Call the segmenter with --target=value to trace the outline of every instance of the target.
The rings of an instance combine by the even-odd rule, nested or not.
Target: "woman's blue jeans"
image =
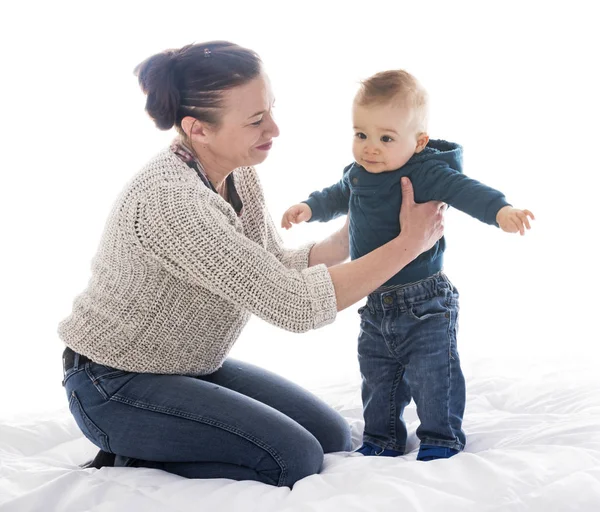
[[[79,355],[75,353],[74,365],[65,371],[64,384],[69,401],[69,407],[79,427],[87,438],[104,451],[117,454],[116,465],[157,468],[189,478],[225,478],[237,480],[254,480],[277,486],[291,486],[299,480],[320,470],[324,453],[351,450],[350,426],[338,413],[315,396],[298,386],[274,374],[250,364],[229,359],[213,374],[198,377],[188,376],[132,373],[89,362],[80,364]]]

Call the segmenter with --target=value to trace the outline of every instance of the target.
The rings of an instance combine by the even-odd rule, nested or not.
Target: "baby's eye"
[[[363,133],[361,132],[357,132],[355,135],[356,137],[360,139],[364,140],[368,137]]]
[[[394,141],[393,140],[392,138],[386,135],[381,137],[381,141],[385,143],[390,142]]]

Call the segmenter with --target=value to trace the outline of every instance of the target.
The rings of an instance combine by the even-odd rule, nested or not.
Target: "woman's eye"
[[[367,138],[365,134],[361,132],[359,132],[355,134],[356,137],[360,139],[365,140]]]
[[[263,119],[261,117],[261,119],[255,122],[251,123],[252,126],[258,126],[262,123]]]
[[[394,140],[391,137],[387,136],[383,136],[382,138],[381,136],[381,141],[385,143],[387,142],[391,142]]]

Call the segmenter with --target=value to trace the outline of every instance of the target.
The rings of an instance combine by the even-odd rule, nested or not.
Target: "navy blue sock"
[[[389,449],[382,449],[381,447],[365,442],[361,447],[356,450],[357,453],[361,453],[365,456],[379,456],[394,457],[403,455],[403,452],[398,451]]]
[[[449,458],[460,452],[457,450],[446,447],[430,445],[421,445],[417,456],[417,460],[424,461],[429,461],[444,458]]]

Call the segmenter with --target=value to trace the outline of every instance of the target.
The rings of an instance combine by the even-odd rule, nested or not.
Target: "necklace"
[[[217,192],[226,200],[227,200],[227,179],[225,179],[220,187],[217,188]]]
[[[199,166],[202,172],[210,182],[216,192],[223,198],[228,202],[228,195],[227,178],[223,180],[222,184],[217,187],[212,182],[208,176],[200,160],[196,157]]]

